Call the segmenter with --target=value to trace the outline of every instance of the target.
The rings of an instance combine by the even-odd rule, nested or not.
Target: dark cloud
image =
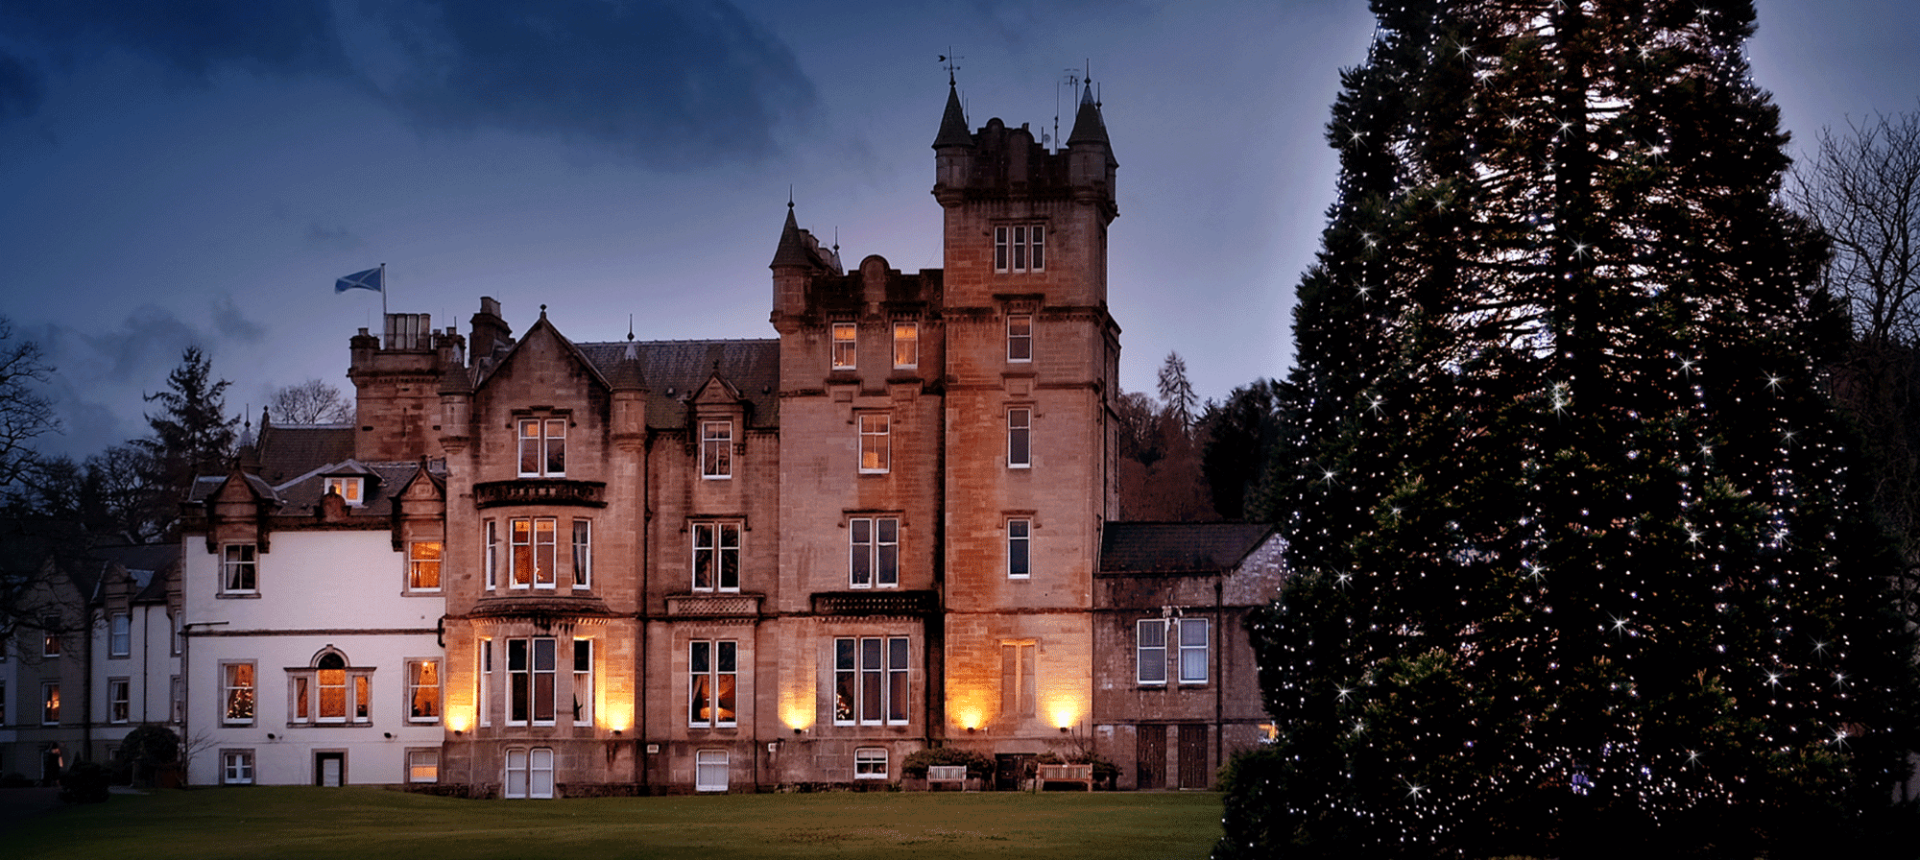
[[[687,167],[753,160],[775,151],[782,130],[805,119],[815,107],[816,95],[788,47],[729,2],[672,2],[668,0],[549,0],[541,3],[493,2],[333,3],[322,0],[196,0],[164,3],[103,0],[18,0],[0,5],[0,30],[28,50],[16,57],[0,55],[0,119],[28,114],[38,107],[42,70],[31,57],[83,64],[108,47],[146,57],[200,82],[228,66],[270,76],[325,75],[368,87],[422,129],[465,131],[495,129],[611,148],[652,167]]]
[[[214,358],[215,376],[221,375],[216,346],[220,338],[211,336],[160,307],[145,304],[132,310],[115,328],[102,332],[85,332],[66,326],[50,324],[21,328],[22,337],[40,344],[53,371],[45,388],[64,427],[60,438],[45,440],[42,451],[83,457],[146,432],[144,394],[163,389],[167,375],[178,365],[185,347],[201,344]]]
[[[729,3],[643,2],[614,3],[603,0],[556,0],[538,4],[427,3],[385,10],[381,13],[415,63],[394,78],[388,93],[419,122],[446,128],[495,128],[608,145],[660,166],[702,165],[764,155],[775,149],[776,130],[807,115],[817,97],[790,50]]]
[[[265,327],[260,323],[247,318],[235,303],[231,295],[223,293],[214,300],[212,310],[215,327],[226,338],[242,342],[253,343],[259,342],[265,336]]]
[[[44,86],[39,73],[20,58],[0,51],[0,121],[28,116],[37,111],[44,96]]]

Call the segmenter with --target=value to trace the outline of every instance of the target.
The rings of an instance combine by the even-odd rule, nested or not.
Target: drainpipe
[[[1214,729],[1216,769],[1224,764],[1224,737],[1223,710],[1226,679],[1223,672],[1226,637],[1224,627],[1223,604],[1223,582],[1225,574],[1224,570],[1217,573],[1214,585],[1215,607],[1213,624],[1217,628],[1214,634],[1216,646],[1213,654],[1215,678],[1215,702]]]

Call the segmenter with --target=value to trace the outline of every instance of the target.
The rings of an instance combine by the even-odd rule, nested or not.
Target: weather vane
[[[949,84],[954,86],[955,82],[954,72],[960,68],[957,61],[965,58],[953,54],[950,46],[947,54],[939,55],[938,60],[949,73]]]

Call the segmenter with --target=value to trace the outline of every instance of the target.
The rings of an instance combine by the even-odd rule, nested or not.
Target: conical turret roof
[[[1067,146],[1083,143],[1098,143],[1106,146],[1110,149],[1111,145],[1099,107],[1093,97],[1089,81],[1083,91],[1072,129],[1067,140]]]
[[[949,97],[937,136],[932,146],[938,148],[949,146],[970,146],[973,141],[957,91],[957,87],[950,78]]]

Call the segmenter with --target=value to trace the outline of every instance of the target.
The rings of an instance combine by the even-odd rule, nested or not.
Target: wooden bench
[[[967,775],[967,767],[962,765],[929,766],[927,778],[929,790],[937,790],[937,786],[944,784],[954,784],[958,790],[965,791]]]
[[[1044,791],[1048,782],[1077,783],[1083,785],[1088,792],[1094,791],[1092,768],[1092,764],[1043,764],[1038,766],[1038,784],[1035,789]]]

